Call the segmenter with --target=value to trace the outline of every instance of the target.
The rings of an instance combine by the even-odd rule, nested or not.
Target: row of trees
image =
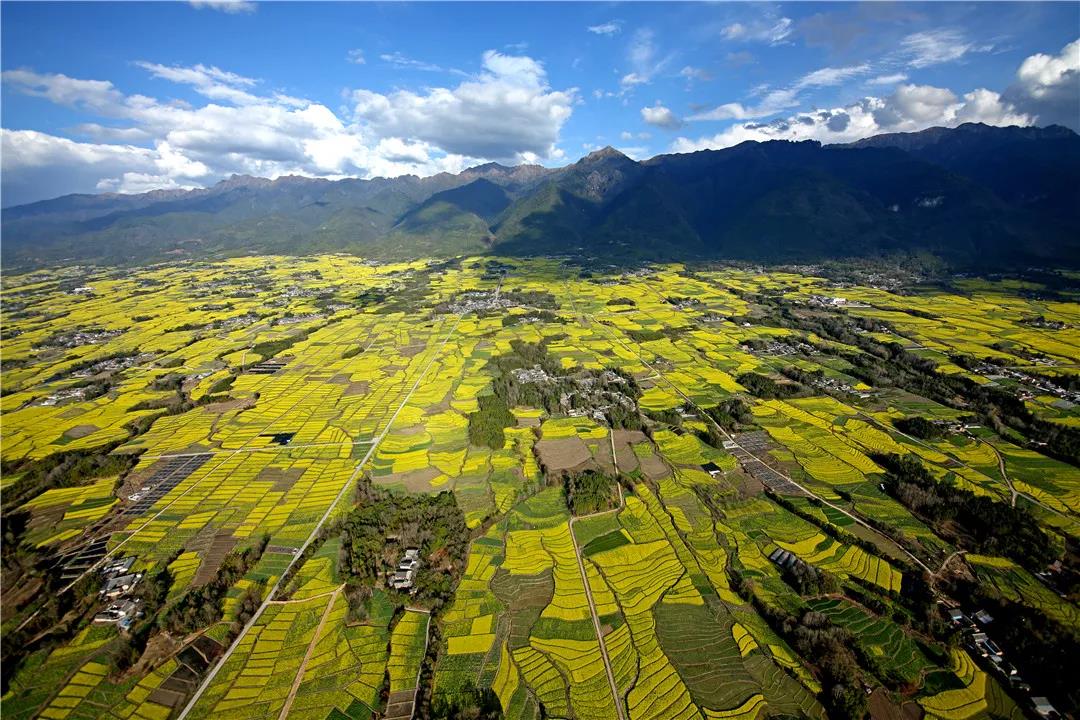
[[[365,476],[358,486],[358,503],[341,522],[341,553],[339,557],[339,567],[351,589],[347,597],[362,605],[370,599],[370,589],[382,575],[400,560],[399,556],[405,547],[416,547],[420,549],[421,565],[415,579],[416,599],[434,609],[450,600],[458,577],[466,565],[470,535],[464,516],[452,492],[446,491],[433,495],[400,495],[374,486]],[[365,615],[365,608],[358,606],[353,613],[356,618]],[[387,538],[397,538],[393,543]]]
[[[182,636],[218,621],[223,617],[223,601],[229,589],[259,561],[269,541],[269,535],[264,535],[257,544],[241,550],[228,553],[223,559],[213,579],[200,587],[190,587],[173,603],[166,608],[159,620],[159,625],[174,635]]]
[[[1010,505],[936,480],[916,456],[890,454],[873,458],[887,470],[884,482],[885,490],[916,514],[933,525],[939,534],[955,537],[958,543],[978,552],[1009,557],[1033,571],[1041,571],[1056,558],[1058,553],[1052,541],[1027,509]],[[952,529],[953,523],[959,527],[959,533]]]
[[[488,366],[493,371],[492,394],[478,397],[479,410],[469,415],[469,437],[472,444],[502,449],[505,438],[504,429],[515,424],[516,420],[510,411],[511,407],[524,406],[541,408],[550,413],[563,412],[563,398],[567,396],[571,408],[587,408],[602,400],[606,419],[613,428],[641,429],[642,421],[635,404],[642,392],[634,377],[616,368],[603,371],[578,371],[571,377],[547,350],[547,343],[557,340],[559,336],[551,336],[538,343],[511,341],[511,352],[493,359]],[[535,381],[522,382],[515,377],[514,371],[539,369],[546,377]],[[630,399],[631,403],[619,402],[622,398]]]
[[[775,399],[790,398],[807,394],[807,389],[798,382],[778,382],[769,376],[754,372],[748,372],[740,375],[736,378],[739,383],[755,396],[762,399]]]
[[[605,474],[594,470],[587,470],[582,472],[566,474],[563,479],[564,496],[568,507],[575,516],[587,515],[611,509],[617,506],[617,499],[616,480]]]
[[[824,614],[804,608],[798,615],[764,602],[754,591],[752,581],[746,579],[734,564],[729,564],[727,571],[732,588],[754,607],[772,628],[793,646],[801,656],[813,661],[823,686],[818,698],[827,709],[829,717],[850,720],[861,720],[868,712],[868,700],[862,686],[862,675],[853,649],[855,642],[850,632],[833,624]]]
[[[934,362],[910,352],[897,343],[881,343],[865,334],[855,332],[855,328],[861,328],[865,319],[832,317],[810,318],[798,316],[785,306],[781,309],[780,322],[858,347],[864,352],[854,352],[823,346],[822,351],[840,355],[852,365],[851,374],[869,384],[876,386],[896,386],[952,407],[970,411],[980,416],[1000,434],[1006,435],[1010,429],[1021,434],[1047,454],[1080,467],[1080,428],[1042,420],[1034,415],[1014,392],[998,387],[979,384],[965,376],[938,373]],[[955,357],[953,362],[972,367],[971,358]]]

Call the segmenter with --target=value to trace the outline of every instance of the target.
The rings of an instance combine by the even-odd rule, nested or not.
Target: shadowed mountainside
[[[332,181],[291,176],[272,180],[236,175],[207,189],[124,195],[73,195],[3,210],[3,265],[9,271],[62,263],[145,263],[167,258],[342,251],[383,259],[499,252],[503,254],[571,254],[614,259],[735,259],[761,261],[814,261],[837,258],[930,253],[957,268],[1002,268],[1023,265],[1077,265],[1080,258],[1080,136],[1065,128],[1000,128],[966,123],[955,129],[935,128],[915,133],[881,135],[847,145],[823,146],[815,142],[748,142],[722,150],[659,156],[639,163],[608,147],[561,169],[488,163],[456,174]]]

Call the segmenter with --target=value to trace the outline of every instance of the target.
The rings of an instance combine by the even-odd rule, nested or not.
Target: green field
[[[135,269],[81,268],[5,279],[2,426],[4,509],[23,523],[13,536],[23,569],[5,576],[4,633],[22,644],[2,705],[13,718],[177,718],[193,697],[189,718],[368,719],[414,691],[426,712],[487,693],[509,718],[827,718],[835,679],[807,635],[856,638],[842,653],[867,687],[886,686],[893,704],[918,701],[929,714],[949,720],[1021,716],[997,679],[922,619],[912,586],[959,549],[955,570],[994,594],[1080,634],[1080,610],[1037,578],[1030,564],[945,525],[886,487],[886,456],[916,458],[937,483],[1006,507],[1015,495],[1059,557],[1080,538],[1080,471],[1013,429],[974,428],[927,440],[902,433],[895,422],[918,416],[952,421],[969,413],[945,395],[919,395],[911,378],[876,376],[868,343],[884,339],[941,360],[928,374],[988,379],[949,360],[954,356],[1017,361],[1000,343],[1053,357],[1063,373],[1080,360],[1078,333],[1025,325],[1035,315],[1080,323],[1077,303],[1034,298],[1003,282],[960,280],[954,289],[900,294],[793,272],[656,266],[637,273],[587,273],[558,259],[479,259],[382,264],[332,255],[307,258],[253,257]],[[396,497],[448,497],[463,519],[468,549],[456,566],[435,526],[406,528],[423,548],[417,593],[392,590],[387,579],[406,544],[386,522],[367,577],[346,564],[361,542],[344,528],[377,491]],[[103,606],[85,579],[66,592],[79,601],[61,610],[41,592],[40,560],[83,551],[96,538],[111,559],[134,558],[134,570],[169,581],[147,603],[153,622],[128,632],[89,621]],[[566,477],[586,471],[620,478],[610,510],[572,519],[563,490]],[[469,442],[487,396],[511,397],[496,443]],[[193,596],[211,610],[166,637],[162,619]],[[1080,423],[1077,411],[1035,402],[1031,417],[1068,427]],[[868,324],[844,340],[816,332],[825,316]],[[209,638],[224,652],[213,680],[191,654]],[[842,314],[809,304],[812,297],[842,293],[848,303]],[[769,377],[783,396],[755,396],[747,374]],[[262,555],[233,575],[226,572],[233,559],[258,548]],[[60,632],[43,640],[47,617],[70,612]],[[170,485],[171,468],[193,456],[200,464]],[[773,310],[780,296],[788,303],[786,321]],[[769,558],[783,552],[793,558],[788,568]],[[932,591],[948,593],[951,575]]]

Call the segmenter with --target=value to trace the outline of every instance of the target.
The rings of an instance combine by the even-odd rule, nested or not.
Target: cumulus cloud
[[[421,92],[399,91],[386,95],[360,90],[352,91],[350,112],[343,117],[321,103],[259,91],[260,81],[210,66],[166,66],[142,61],[137,65],[159,79],[191,87],[209,100],[202,106],[139,95],[126,95],[107,81],[85,80],[24,69],[3,72],[4,89],[33,95],[93,114],[104,122],[85,122],[72,131],[84,141],[32,131],[4,131],[2,162],[5,206],[68,192],[103,190],[130,192],[147,189],[207,185],[235,172],[274,178],[288,174],[333,178],[452,172],[482,160],[557,160],[563,156],[555,144],[577,98],[577,89],[557,90],[550,88],[543,65],[531,58],[490,51],[483,55],[483,72],[451,88],[428,88]]]
[[[681,127],[682,122],[674,112],[657,101],[655,105],[651,107],[645,107],[641,109],[641,116],[644,122],[653,126],[671,130]]]
[[[586,28],[588,32],[604,36],[612,36],[621,32],[621,26],[619,22],[615,21],[611,21],[599,25],[589,26]]]
[[[1080,67],[1080,40],[1067,44],[1058,57],[1039,53],[1025,59],[1018,70],[1017,77],[1025,86],[1032,97],[1041,98],[1058,91],[1061,87],[1071,84],[1075,84]]]
[[[1018,69],[1015,82],[1004,93],[1005,98],[1011,103],[1036,116],[1039,124],[1058,124],[1080,130],[1080,39],[1067,44],[1058,55],[1036,54],[1028,57]]]
[[[348,62],[355,64],[366,64],[366,59],[362,49],[352,49],[348,51],[346,58]]]
[[[256,8],[256,4],[247,0],[189,0],[189,4],[198,9],[206,8],[221,11],[230,14],[253,13]]]
[[[124,96],[109,81],[88,80],[73,78],[63,74],[53,74],[45,75],[24,69],[3,71],[2,78],[4,83],[8,83],[24,94],[45,99],[56,104],[93,112],[106,112],[121,102]]]
[[[729,147],[748,140],[762,141],[773,140],[815,140],[825,143],[844,143],[885,132],[912,132],[935,126],[955,126],[965,122],[979,122],[999,126],[1032,124],[1033,117],[1020,111],[996,92],[979,88],[960,97],[947,88],[909,84],[900,86],[888,97],[868,97],[843,107],[800,112],[765,123],[751,122],[737,123],[714,135],[694,139],[681,137],[672,142],[672,152],[682,152]]]
[[[496,51],[489,51],[484,54],[482,63],[484,70],[477,78],[464,81],[455,88],[431,88],[422,93],[402,90],[386,95],[365,90],[355,91],[352,96],[355,117],[380,135],[411,137],[431,143],[450,153],[470,156],[512,160],[528,153],[540,158],[552,157],[561,127],[570,116],[577,96],[577,90],[557,91],[549,87],[543,65],[529,57],[504,55]]]
[[[98,185],[103,178],[118,178],[128,172],[152,174],[156,172],[153,150],[129,145],[92,143],[81,143],[30,130],[4,130],[0,131],[0,146],[3,164],[2,189],[5,207],[43,199],[42,188],[48,188],[50,196],[76,192],[90,192],[106,189]]]

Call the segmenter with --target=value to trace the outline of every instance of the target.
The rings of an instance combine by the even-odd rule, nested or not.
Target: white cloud
[[[712,79],[712,74],[703,68],[689,66],[685,66],[678,72],[679,76],[685,78],[688,82],[688,86],[693,81],[708,81]]]
[[[544,67],[532,58],[489,51],[483,55],[483,72],[451,88],[429,88],[421,92],[399,91],[386,95],[360,90],[351,92],[352,114],[343,118],[322,104],[280,94],[259,94],[257,80],[207,66],[180,67],[139,62],[139,66],[161,79],[189,86],[210,100],[203,106],[119,92],[111,83],[21,70],[3,72],[4,89],[37,96],[104,118],[106,122],[85,122],[75,129],[87,142],[31,131],[4,131],[2,170],[6,205],[69,192],[109,189],[126,192],[134,189],[203,186],[235,172],[270,177],[292,174],[332,178],[386,176],[458,171],[469,164],[486,160],[554,161],[564,157],[555,144],[577,98],[577,89],[550,89]]]
[[[453,89],[431,88],[422,93],[404,90],[385,95],[365,90],[355,91],[353,97],[355,117],[380,135],[407,136],[434,144],[449,153],[500,159],[513,159],[531,153],[540,158],[551,157],[560,129],[571,114],[577,90],[556,91],[549,88],[542,64],[528,57],[504,55],[495,51],[487,51],[483,57],[484,72],[476,78],[465,81]]]
[[[75,79],[63,74],[43,75],[29,70],[19,69],[3,71],[2,78],[4,83],[18,88],[23,94],[46,99],[53,103],[79,109],[98,112],[106,111],[123,101],[123,96],[109,81]]]
[[[867,84],[874,85],[895,85],[908,80],[908,75],[904,73],[895,73],[893,74],[883,75],[867,80]]]
[[[764,17],[758,19],[741,22],[736,22],[723,26],[720,30],[720,34],[723,39],[731,41],[754,42],[763,42],[773,45],[782,44],[793,31],[793,21],[787,17]]]
[[[904,130],[928,126],[944,118],[947,110],[955,105],[957,101],[956,95],[949,89],[930,86],[921,86],[910,84],[898,86],[884,107],[878,111],[876,116],[880,124],[886,127]]]
[[[1040,53],[1030,56],[1024,60],[1017,72],[1018,80],[1033,98],[1040,99],[1055,93],[1064,86],[1072,85],[1074,90],[1078,79],[1077,74],[1080,70],[1080,39],[1065,46],[1059,56],[1052,56]]]
[[[725,120],[744,120],[768,117],[797,106],[798,104],[797,91],[793,89],[779,89],[765,92],[759,102],[753,105],[746,105],[737,102],[727,103],[705,112],[697,113],[688,117],[690,121]]]
[[[126,143],[143,143],[152,140],[152,135],[140,128],[106,126],[96,123],[83,123],[73,128],[74,133],[92,138],[99,141],[116,141]]]
[[[248,0],[189,0],[189,4],[198,9],[206,8],[221,11],[230,14],[251,13],[256,10],[256,4]]]
[[[150,72],[154,77],[167,80],[175,83],[191,85],[200,94],[211,99],[224,101],[239,105],[258,103],[260,99],[241,88],[250,88],[257,84],[256,80],[225,71],[213,66],[205,66],[201,64],[189,67],[183,66],[167,66],[138,60],[136,65]]]
[[[439,65],[419,60],[406,56],[400,52],[380,54],[380,60],[398,69],[407,69],[418,70],[428,72],[448,72],[465,75],[465,73],[451,68],[447,69]]]
[[[866,64],[852,66],[823,68],[807,73],[795,81],[790,87],[770,90],[767,85],[756,88],[752,93],[761,96],[757,103],[748,105],[738,102],[725,103],[710,110],[691,115],[686,119],[693,121],[749,120],[768,117],[799,106],[799,92],[812,88],[833,86],[841,84],[870,71],[870,66]]]
[[[154,151],[130,145],[113,144],[81,143],[30,130],[4,130],[0,131],[0,149],[3,163],[2,190],[5,206],[25,203],[51,196],[76,192],[91,192],[110,188],[98,187],[103,178],[119,179],[127,172],[150,174],[156,173]],[[156,187],[171,186],[164,183]]]
[[[619,33],[621,30],[621,24],[615,20],[601,24],[587,27],[587,31],[598,35],[607,36],[612,36]]]
[[[366,64],[366,60],[363,49],[350,49],[347,54],[347,61],[354,64]]]
[[[972,51],[981,50],[989,50],[990,48],[978,48],[959,31],[951,29],[937,29],[910,34],[900,41],[900,53],[913,68],[920,68],[955,61]]]
[[[954,119],[956,123],[972,122],[1000,126],[1018,125],[1023,126],[1033,124],[1035,118],[1019,111],[1012,105],[1003,99],[999,93],[981,88],[965,94],[963,98],[964,102],[956,109]]]
[[[657,101],[655,105],[651,107],[645,107],[641,109],[641,116],[644,122],[653,126],[671,130],[681,127],[682,122],[674,112]]]
[[[870,66],[864,63],[856,66],[836,67],[826,67],[811,72],[805,75],[796,82],[794,87],[798,90],[806,88],[834,86],[841,84],[870,71]]]
[[[911,132],[934,126],[955,126],[965,122],[980,122],[996,125],[1029,125],[1033,118],[1021,112],[995,92],[985,89],[978,89],[959,97],[948,89],[929,86],[902,85],[886,98],[868,97],[844,107],[800,112],[767,123],[745,122],[735,124],[714,135],[694,139],[681,137],[672,142],[671,151],[678,152],[729,147],[748,140],[816,140],[826,143],[844,143],[885,132]]]
[[[869,96],[843,107],[799,112],[765,123],[748,121],[770,115],[777,108],[797,101],[790,91],[754,90],[763,100],[754,107],[731,102],[703,113],[689,116],[688,120],[734,120],[741,121],[713,135],[696,138],[679,137],[670,145],[673,152],[727,147],[749,140],[816,140],[826,143],[848,142],[884,132],[913,132],[936,126],[954,127],[967,121],[999,126],[1060,123],[1077,129],[1080,124],[1080,39],[1063,47],[1058,55],[1036,54],[1025,59],[1018,68],[1015,82],[1003,93],[980,87],[961,95],[947,88],[907,83],[903,73],[876,77],[866,82],[871,85],[897,85],[891,94],[883,97]],[[816,71],[803,77],[794,87],[854,73]],[[921,46],[923,60],[956,56],[957,50],[933,50],[928,43],[908,44]]]
[[[1016,81],[1004,93],[1008,101],[1037,117],[1039,124],[1058,124],[1080,130],[1080,39],[1067,44],[1058,55],[1037,54],[1027,57],[1017,71]]]
[[[648,28],[643,28],[636,31],[627,49],[627,55],[632,71],[622,76],[620,83],[624,92],[629,90],[636,86],[651,83],[654,77],[665,69],[674,58],[674,54],[667,54],[661,57],[659,48],[655,41],[654,32]]]

